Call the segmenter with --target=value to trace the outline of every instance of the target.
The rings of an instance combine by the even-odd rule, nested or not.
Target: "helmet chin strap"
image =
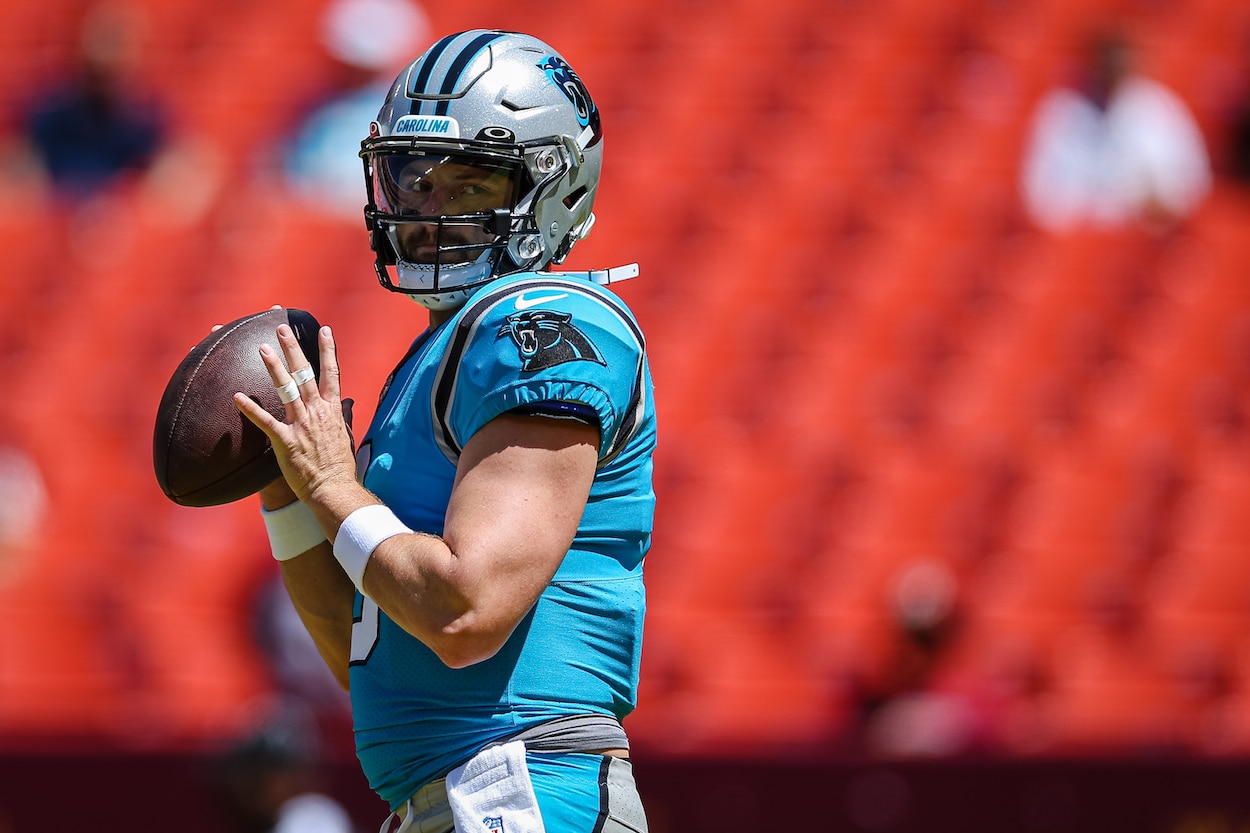
[[[637,262],[620,266],[596,270],[576,271],[554,271],[547,273],[555,276],[581,279],[602,286],[617,283],[637,277],[640,271]],[[438,293],[406,293],[410,299],[422,307],[432,310],[444,310],[457,308],[467,302],[482,286],[478,284],[465,289],[456,289]]]
[[[398,260],[395,265],[398,289],[419,304],[432,309],[444,309],[461,303],[479,287],[491,277],[492,265],[489,261],[458,266],[419,266]],[[434,278],[436,271],[442,276],[453,272],[458,279],[457,285],[435,289]]]
[[[635,263],[595,270],[581,271],[568,271],[552,272],[551,274],[587,280],[601,286],[605,286],[637,277],[640,272],[639,265]]]
[[[460,290],[458,291],[433,295],[426,295],[409,293],[408,296],[413,302],[426,309],[437,311],[455,309],[463,305],[471,295],[470,290]]]

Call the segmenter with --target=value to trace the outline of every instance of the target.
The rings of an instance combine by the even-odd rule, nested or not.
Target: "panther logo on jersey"
[[[606,362],[599,351],[584,333],[571,323],[572,316],[567,313],[545,310],[534,310],[514,314],[507,317],[498,332],[499,336],[509,335],[517,346],[524,371],[535,371],[572,361],[590,361],[606,366]]]

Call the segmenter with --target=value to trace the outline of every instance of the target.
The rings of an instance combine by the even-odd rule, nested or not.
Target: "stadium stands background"
[[[650,611],[639,711],[628,722],[657,831],[794,824],[845,830],[1201,829],[1185,824],[1250,824],[1243,778],[1250,732],[1250,190],[1223,177],[1180,233],[1162,239],[1135,231],[1047,235],[1028,222],[1016,186],[1031,107],[1063,70],[1081,30],[1101,16],[1124,21],[1140,45],[1145,68],[1180,94],[1196,114],[1219,169],[1228,79],[1250,79],[1250,15],[1237,0],[950,0],[694,0],[565,3],[426,3],[435,32],[488,25],[530,31],[558,46],[603,108],[607,159],[595,229],[568,264],[584,268],[639,261],[643,277],[620,288],[648,333],[661,423],[655,545],[648,562]],[[173,366],[210,326],[276,303],[309,309],[337,329],[346,386],[363,425],[381,382],[424,315],[377,288],[362,227],[298,211],[256,161],[325,69],[316,41],[319,0],[135,0],[148,26],[141,81],[167,107],[173,135],[196,150],[163,190],[124,181],[86,211],[30,190],[12,168],[0,183],[0,439],[28,454],[45,476],[49,508],[35,539],[0,554],[0,831],[23,831],[85,803],[131,816],[114,830],[148,831],[194,804],[198,762],[238,729],[247,705],[275,690],[273,671],[253,632],[256,593],[274,571],[253,505],[183,509],[163,498],[150,471],[154,409]],[[72,0],[0,3],[0,139],[14,134],[19,107],[67,66],[83,4]],[[382,818],[346,751],[331,742],[330,768],[364,829]],[[177,829],[214,830],[203,817]]]

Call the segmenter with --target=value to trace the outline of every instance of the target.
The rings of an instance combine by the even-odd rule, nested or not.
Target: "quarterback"
[[[400,72],[362,144],[366,220],[381,285],[429,309],[429,329],[397,345],[398,363],[382,389],[375,417],[355,447],[343,416],[333,332],[319,332],[320,382],[285,324],[260,353],[286,405],[286,421],[275,419],[241,393],[235,404],[272,439],[284,476],[261,492],[262,514],[291,599],[325,660],[351,695],[358,757],[371,785],[393,811],[382,829],[431,832],[646,831],[622,722],[635,706],[645,605],[642,567],[650,545],[654,499],[650,474],[657,430],[644,338],[632,313],[605,284],[637,274],[633,265],[583,273],[553,271],[591,227],[604,145],[600,114],[582,82],[562,56],[540,40],[518,33],[478,30],[445,36]]]

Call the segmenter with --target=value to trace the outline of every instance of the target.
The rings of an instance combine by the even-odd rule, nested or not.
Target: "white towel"
[[[546,833],[526,763],[524,742],[513,741],[483,750],[462,766],[451,771],[446,778],[448,799],[451,806],[457,833]]]

